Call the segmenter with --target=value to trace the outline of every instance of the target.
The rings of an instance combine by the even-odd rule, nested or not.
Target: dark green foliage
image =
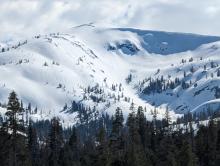
[[[124,157],[125,157],[125,153],[124,149],[125,147],[125,143],[123,129],[123,123],[124,119],[123,117],[122,110],[119,108],[117,108],[114,117],[113,115],[112,125],[112,129],[111,134],[109,140],[109,159],[108,164],[112,165],[118,165],[120,166],[125,164]]]
[[[127,124],[129,130],[127,150],[127,165],[134,166],[140,166],[151,165],[151,163],[149,159],[149,155],[144,152],[146,152],[145,141],[144,139],[145,135],[144,128],[145,130],[145,123],[146,121],[144,116],[142,107],[140,107],[139,106],[137,115],[136,116],[135,112],[130,113],[128,117]]]
[[[18,114],[21,113],[21,109],[19,99],[18,101],[17,95],[13,90],[10,94],[8,99],[9,99],[7,106],[7,112],[5,114],[7,118],[6,125],[8,131],[8,129],[12,130],[12,134],[14,138],[15,137],[18,130],[19,125]]]
[[[28,128],[28,150],[31,160],[33,166],[37,166],[40,164],[38,163],[39,157],[39,146],[37,134],[35,128],[33,127],[31,122],[30,121]]]
[[[21,111],[20,103],[17,97],[17,95],[14,91],[12,92],[11,92],[9,96],[9,100],[7,106],[7,111],[5,114],[7,118],[6,119],[6,120],[1,127],[0,140],[0,152],[2,159],[2,165],[17,166],[25,166],[30,164],[30,160],[27,156],[28,152],[27,148],[25,144],[25,137],[22,133],[23,131],[19,129],[23,129],[24,128],[20,125],[24,124],[19,120],[18,116]],[[17,133],[20,132],[20,134]]]
[[[72,134],[70,137],[68,142],[66,142],[66,143],[62,149],[61,148],[59,159],[59,164],[63,166],[70,165],[76,166],[80,166],[80,145],[79,141],[77,137],[76,129],[74,128],[73,127]]]
[[[59,165],[58,161],[59,163],[59,155],[64,142],[63,141],[62,132],[62,128],[61,126],[58,118],[53,118],[51,121],[51,127],[49,135],[49,146],[50,152],[49,159],[48,161],[50,166],[57,166]]]
[[[19,116],[22,111],[19,100],[17,98],[16,93],[12,92],[9,97],[7,117],[6,119],[1,118],[0,139],[0,156],[1,166],[220,166],[220,122],[211,119],[206,126],[200,125],[195,131],[193,124],[199,117],[203,117],[202,113],[198,115],[189,113],[178,119],[177,123],[181,123],[183,127],[178,127],[178,124],[174,126],[171,122],[168,107],[165,115],[165,119],[162,121],[157,120],[157,110],[153,110],[153,121],[147,121],[142,107],[136,108],[132,101],[130,109],[131,113],[128,116],[125,124],[121,108],[117,108],[115,113],[110,119],[108,115],[97,116],[91,119],[87,117],[91,113],[82,111],[84,107],[74,103],[75,108],[81,111],[82,123],[77,123],[76,127],[63,129],[58,118],[54,118],[50,121],[34,122],[30,121],[26,128],[23,126]],[[203,116],[212,115],[216,117],[218,115],[211,112]]]
[[[149,78],[149,84],[143,89],[142,93],[146,94],[146,95],[157,93],[162,93],[162,92],[167,90],[170,89],[174,89],[180,85],[181,85],[181,82],[179,78],[175,78],[172,82],[172,80],[169,79],[171,78],[165,79],[162,75],[161,78],[153,79],[154,78]],[[183,79],[182,83],[184,81]],[[185,81],[184,84],[186,84]]]

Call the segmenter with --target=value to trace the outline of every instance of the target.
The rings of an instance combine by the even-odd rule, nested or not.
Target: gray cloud
[[[63,30],[80,24],[92,22],[102,22],[115,27],[132,27],[137,28],[170,31],[185,32],[205,34],[216,35],[220,35],[220,24],[219,20],[220,16],[220,0],[173,0],[113,0],[9,0],[0,0],[0,40],[13,36],[21,36],[32,35],[40,33],[45,33]]]

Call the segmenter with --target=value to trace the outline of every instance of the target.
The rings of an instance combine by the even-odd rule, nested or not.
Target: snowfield
[[[12,90],[16,91],[19,97],[25,105],[31,102],[32,108],[37,107],[37,113],[30,115],[32,119],[36,120],[43,119],[49,119],[54,116],[59,116],[62,121],[66,126],[76,123],[76,113],[70,113],[67,111],[71,106],[72,100],[81,103],[87,107],[96,108],[101,114],[106,112],[111,115],[117,107],[121,107],[125,116],[131,111],[129,110],[132,100],[136,108],[140,105],[146,108],[146,116],[150,119],[152,118],[151,111],[156,107],[158,111],[158,118],[163,117],[166,106],[168,106],[174,119],[180,114],[190,111],[202,111],[208,108],[211,108],[216,110],[220,108],[218,92],[220,81],[218,74],[220,59],[220,37],[204,36],[199,35],[138,30],[134,29],[114,29],[98,28],[90,26],[80,26],[62,33],[57,33],[45,35],[39,35],[27,40],[27,43],[21,44],[15,49],[10,47],[9,51],[0,53],[0,101],[2,105],[6,104],[8,95]],[[165,88],[160,93],[152,92],[152,88],[145,93],[144,92],[152,80],[160,79],[163,77],[163,86],[165,87],[177,78],[180,80],[180,84],[176,84],[171,88]],[[187,83],[187,88],[182,88],[182,82]],[[4,114],[4,108],[1,108],[1,113]]]

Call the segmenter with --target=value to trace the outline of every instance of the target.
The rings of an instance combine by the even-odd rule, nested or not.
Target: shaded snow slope
[[[160,54],[165,55],[171,54],[188,51],[189,50],[194,50],[203,44],[206,44],[211,42],[220,41],[220,37],[214,36],[207,36],[183,33],[159,32],[161,31],[150,31],[135,29],[125,28],[121,28],[118,30],[123,31],[128,31],[137,34],[139,37],[141,42],[141,46],[147,51],[150,53]]]

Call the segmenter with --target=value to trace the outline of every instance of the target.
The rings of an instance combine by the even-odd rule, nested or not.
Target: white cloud
[[[209,8],[208,6],[206,10],[205,10],[207,14],[211,17],[216,17],[214,16],[218,15],[219,11],[220,11],[220,7],[213,6],[209,6]]]
[[[63,30],[80,24],[92,22],[105,22],[113,26],[124,27],[133,27],[138,28],[171,31],[188,32],[205,34],[220,35],[220,24],[219,20],[220,16],[220,0],[214,0],[210,1],[204,0],[129,0],[9,0],[0,0],[0,41],[6,37],[16,35],[31,35],[40,33],[44,33]]]

